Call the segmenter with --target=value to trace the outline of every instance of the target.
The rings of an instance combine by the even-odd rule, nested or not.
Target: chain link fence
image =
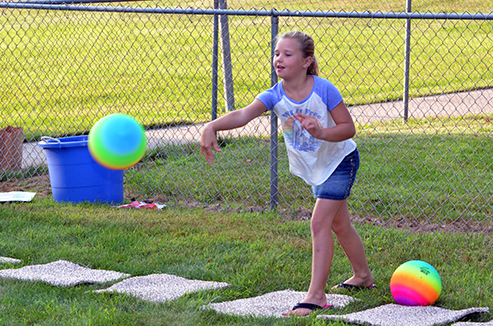
[[[0,181],[4,184],[30,182],[48,187],[45,155],[37,143],[42,136],[59,137],[87,134],[96,121],[109,113],[118,112],[133,115],[147,128],[148,150],[141,163],[125,171],[125,191],[127,198],[148,199],[182,205],[227,203],[241,207],[278,208],[294,212],[313,207],[312,190],[290,174],[280,128],[276,119],[267,114],[253,121],[244,128],[219,134],[224,149],[213,166],[204,163],[197,144],[204,123],[231,110],[245,106],[276,80],[271,68],[271,53],[274,35],[291,30],[303,30],[314,37],[322,77],[329,79],[339,88],[358,128],[356,139],[363,162],[349,203],[353,213],[362,217],[409,223],[420,221],[431,223],[463,222],[469,226],[489,225],[493,214],[493,145],[491,119],[493,112],[493,7],[491,1],[357,1],[284,2],[274,1],[118,2],[96,3],[82,0],[72,3],[52,1],[0,2],[0,61],[0,130]]]

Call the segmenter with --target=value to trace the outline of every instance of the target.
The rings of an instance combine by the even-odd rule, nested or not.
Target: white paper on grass
[[[0,202],[18,201],[27,202],[31,201],[37,193],[33,192],[26,192],[13,191],[9,192],[0,192]]]

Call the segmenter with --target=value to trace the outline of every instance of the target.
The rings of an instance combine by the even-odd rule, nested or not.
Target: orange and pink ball
[[[398,304],[409,306],[424,306],[433,304],[437,300],[441,293],[442,287],[441,279],[436,269],[428,263],[418,260],[412,260],[401,265],[396,269],[391,278],[390,285],[391,292],[394,299]]]
[[[132,117],[124,114],[117,113],[106,116],[97,121],[91,129],[88,138],[88,148],[91,155],[95,161],[104,167],[114,170],[122,170],[131,167],[140,161],[144,154],[146,149],[146,139],[144,127]]]

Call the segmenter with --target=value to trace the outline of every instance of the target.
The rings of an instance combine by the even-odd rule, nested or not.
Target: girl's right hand
[[[249,122],[254,118],[259,116],[267,110],[265,106],[259,99],[255,99],[251,104],[241,109],[233,111],[205,125],[201,137],[201,149],[200,154],[204,154],[206,161],[212,164],[214,158],[213,149],[218,152],[222,152],[218,145],[216,135],[216,131],[230,130],[245,126]]]
[[[212,149],[213,149],[218,152],[222,152],[218,145],[216,136],[215,132],[210,124],[206,125],[202,133],[201,138],[201,144],[200,142],[201,149],[200,154],[204,154],[205,156],[205,160],[211,164],[212,164],[214,159],[214,155]]]

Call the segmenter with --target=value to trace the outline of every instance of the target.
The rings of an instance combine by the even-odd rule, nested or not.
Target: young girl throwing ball
[[[312,268],[311,281],[306,297],[285,314],[307,315],[314,310],[328,307],[325,293],[325,289],[332,261],[334,249],[333,231],[347,256],[353,269],[352,277],[332,288],[361,289],[373,287],[373,276],[369,268],[361,239],[351,223],[347,202],[359,165],[359,155],[356,144],[351,138],[355,135],[354,123],[338,89],[328,80],[318,77],[318,67],[314,52],[314,42],[310,36],[302,32],[294,31],[280,35],[277,40],[273,61],[276,72],[281,81],[261,94],[249,105],[243,108],[229,113],[205,126],[201,138],[201,152],[209,163],[213,163],[213,150],[220,152],[215,132],[234,129],[245,125],[268,110],[273,110],[281,121],[287,149],[291,173],[302,178],[306,183],[312,186],[314,196],[316,200],[311,219],[312,251]]]

